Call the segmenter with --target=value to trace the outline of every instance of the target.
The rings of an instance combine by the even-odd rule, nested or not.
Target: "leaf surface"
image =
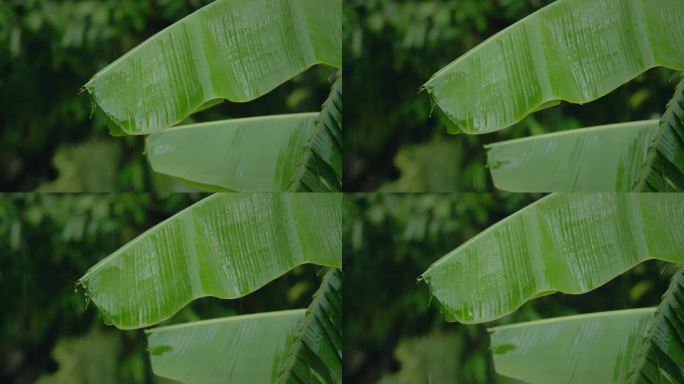
[[[153,372],[159,376],[187,383],[243,383],[266,384],[274,383],[285,353],[294,341],[292,337],[305,317],[305,309],[264,313],[215,319],[157,328],[148,331],[148,344]]]
[[[245,296],[295,267],[307,263],[331,267],[341,267],[341,196],[337,194],[265,194],[215,194],[197,203],[147,231],[92,267],[79,281],[84,286],[90,299],[100,310],[105,320],[122,329],[140,328],[161,322],[174,314],[193,299],[206,296],[233,298]]]
[[[425,86],[437,108],[445,114],[452,125],[448,128],[451,133],[483,134],[509,127],[535,111],[558,104],[562,100],[583,105],[608,93],[652,67],[660,66],[684,71],[684,3],[680,0],[558,0],[498,33],[436,73]]]
[[[654,318],[655,308],[643,308],[555,318],[498,327],[491,329],[491,348],[497,373],[524,381],[531,384],[552,383],[582,384],[625,383],[635,360],[642,340]]]
[[[314,64],[324,64],[341,68],[341,0],[217,0],[165,29],[129,52],[96,74],[85,86],[97,108],[103,112],[113,131],[129,134],[145,134],[178,124],[191,114],[225,99],[234,102],[246,102],[263,95]]]
[[[545,197],[492,226],[437,261],[422,275],[435,298],[439,301],[443,314],[448,321],[475,323],[490,321],[512,312],[531,299],[557,292],[580,294],[596,288],[645,260],[653,258],[671,262],[684,262],[684,194],[633,193],[629,194],[566,194],[558,193]]]
[[[636,122],[610,125],[572,130],[501,142],[487,146],[488,166],[496,187],[510,192],[595,192],[632,191],[647,160],[651,144],[658,136],[659,120],[649,120]]]

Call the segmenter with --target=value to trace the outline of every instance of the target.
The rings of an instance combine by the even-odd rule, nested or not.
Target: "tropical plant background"
[[[0,171],[0,190],[17,192],[32,191],[89,192],[182,191],[186,189],[167,177],[152,172],[143,153],[145,140],[140,137],[110,137],[102,118],[91,116],[92,108],[88,94],[79,94],[80,88],[99,70],[155,33],[211,2],[211,0],[149,0],[8,0],[0,3],[0,102],[3,106],[0,116],[0,164],[4,165]],[[194,115],[183,123],[201,122],[221,119],[262,115],[318,111],[329,93],[331,69],[316,66],[256,101],[244,104],[226,103]]]
[[[345,112],[346,124],[344,162],[344,188],[348,191],[438,192],[443,191],[490,191],[494,189],[486,164],[485,144],[544,133],[583,127],[656,118],[663,113],[679,79],[671,79],[672,70],[653,69],[597,101],[582,106],[565,104],[535,113],[514,126],[496,133],[480,136],[448,135],[438,113],[432,115],[429,97],[418,89],[435,72],[497,32],[553,1],[549,0],[350,0],[344,2],[344,67],[347,96],[352,100],[364,100]]]
[[[412,194],[381,194],[349,195],[344,200],[343,261],[345,277],[344,297],[354,297],[344,301],[344,381],[359,383],[502,383],[514,382],[495,373],[489,348],[489,338],[486,329],[495,326],[558,316],[658,305],[676,268],[672,265],[654,261],[644,263],[597,289],[584,295],[557,294],[533,300],[514,313],[494,322],[476,325],[467,325],[445,322],[425,283],[416,281],[420,274],[438,259],[491,225],[538,199],[541,195],[509,194],[477,194],[473,193],[420,195]]]
[[[105,325],[93,305],[85,302],[82,287],[75,291],[75,282],[88,268],[144,231],[203,198],[204,194],[172,194],[161,197],[148,194],[123,194],[52,195],[48,194],[0,194],[0,294],[5,299],[0,315],[0,382],[21,383],[162,383],[167,382],[151,374],[146,338],[143,331],[122,331]],[[243,299],[231,300],[205,298],[194,301],[173,317],[159,325],[166,325],[243,314],[307,307],[320,283],[316,268],[309,265],[298,268]]]

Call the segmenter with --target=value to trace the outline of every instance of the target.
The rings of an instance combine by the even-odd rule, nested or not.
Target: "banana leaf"
[[[157,172],[173,176],[201,189],[247,191],[292,191],[301,190],[317,192],[341,191],[342,80],[340,76],[333,86],[329,99],[324,103],[322,112],[238,119],[176,127],[152,134],[147,139],[147,155],[153,169]]]
[[[658,136],[653,142],[649,150],[649,154],[641,175],[636,184],[635,191],[684,192],[684,77],[676,88],[675,94],[669,103],[666,111],[660,121],[660,128]]]
[[[202,185],[202,189],[245,191],[287,191],[292,185],[299,165],[309,148],[309,143],[316,134],[316,123],[319,113],[307,113],[228,120],[175,127],[150,135],[147,139],[147,156],[154,171],[176,177],[180,179]]]
[[[496,371],[500,374],[521,380],[530,384],[553,383],[601,384],[608,383],[625,383],[632,368],[642,342],[654,318],[655,308],[643,308],[555,318],[498,327],[491,329],[491,346]]]
[[[658,137],[659,127],[659,120],[642,121],[579,129],[529,137],[487,145],[488,166],[496,187],[510,192],[593,192],[632,191],[643,171],[643,167],[647,160],[652,142]]]
[[[342,382],[342,272],[338,269],[331,269],[325,276],[321,285],[307,311],[306,316],[298,331],[294,342],[289,350],[287,358],[280,371],[277,383],[333,383],[338,384]]]
[[[97,73],[85,86],[95,105],[104,115],[114,132],[130,134],[146,134],[178,124],[191,114],[226,99],[233,102],[246,102],[263,95],[314,64],[324,64],[341,68],[341,0],[217,0],[160,32]]]
[[[671,262],[684,262],[684,194],[633,193],[629,194],[566,194],[559,193],[545,197],[490,227],[434,263],[422,276],[440,305],[444,316],[449,321],[472,323],[491,321],[512,312],[531,299],[557,292],[580,294],[596,288],[647,259],[658,259]]]
[[[658,66],[684,71],[684,3],[680,0],[598,0],[558,0],[500,32],[437,72],[424,86],[437,108],[445,114],[450,123],[449,132],[454,133],[480,134],[500,130],[520,121],[533,112],[558,104],[561,100],[581,104],[597,99],[649,69]]]
[[[342,279],[340,269],[331,269],[325,276],[321,285],[308,309],[232,317],[153,329],[148,332],[148,341],[153,371],[157,375],[184,382],[200,383],[225,382],[248,383],[341,383],[342,360],[341,351],[341,326],[342,306],[341,289]]]
[[[631,384],[662,383],[684,383],[684,268],[680,268],[673,278],[670,286],[657,310],[654,320],[646,336],[631,373],[627,382]]]
[[[204,296],[235,298],[245,296],[298,265],[309,263],[331,267],[341,267],[341,196],[337,194],[282,194],[215,194],[197,203],[147,231],[92,267],[79,281],[84,287],[89,298],[98,308],[106,321],[122,329],[140,328],[160,322],[170,317],[192,300]]]
[[[287,351],[294,341],[293,336],[305,317],[305,310],[301,309],[215,319],[157,328],[148,331],[148,346],[153,371],[156,375],[187,383],[250,383],[259,384],[274,383]]]

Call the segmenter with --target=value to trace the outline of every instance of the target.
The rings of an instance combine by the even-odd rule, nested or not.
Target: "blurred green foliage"
[[[344,283],[344,381],[355,383],[506,383],[510,381],[495,374],[489,350],[489,339],[486,328],[509,323],[574,314],[658,305],[674,270],[674,266],[652,261],[640,265],[629,272],[594,291],[584,295],[557,294],[534,300],[512,314],[494,322],[477,325],[466,325],[445,322],[436,303],[432,303],[427,285],[417,279],[432,263],[491,225],[536,200],[540,196],[517,194],[400,194],[372,193],[349,195],[344,199],[343,249]]]
[[[45,190],[66,192],[76,190],[84,192],[115,191],[185,190],[173,182],[151,172],[144,155],[144,141],[142,137],[110,138],[102,117],[92,114],[92,105],[87,95],[80,93],[81,87],[99,70],[160,30],[213,0],[3,0],[0,4],[0,132],[0,190],[18,192],[33,191],[40,187]],[[331,69],[318,67],[304,73],[257,101],[244,104],[225,103],[193,116],[187,122],[205,121],[233,117],[240,117],[319,110],[329,91],[329,78],[335,74]],[[114,163],[114,176],[109,172],[99,172],[103,163]],[[113,143],[116,149],[108,151],[96,150],[103,143]],[[91,175],[101,175],[102,179],[90,179]],[[87,180],[78,179],[82,173]]]
[[[93,305],[89,306],[81,288],[75,286],[77,279],[100,260],[149,228],[200,199],[205,195],[189,194],[171,194],[162,198],[146,194],[0,194],[0,297],[4,298],[0,312],[0,382],[17,383],[72,383],[116,382],[135,383],[160,382],[150,371],[143,331],[121,331],[105,325]],[[222,300],[215,298],[203,298],[192,303],[162,325],[241,314],[307,307],[320,281],[318,267],[304,266],[294,270],[251,295],[237,300]],[[93,373],[99,371],[102,376],[98,381],[92,381]]]
[[[419,89],[434,73],[492,35],[553,1],[544,0],[348,0],[344,2],[344,62],[346,97],[350,99],[345,110],[344,187],[346,191],[449,192],[490,191],[494,188],[486,167],[486,155],[482,145],[503,140],[568,129],[651,118],[663,112],[676,84],[670,80],[671,71],[660,69],[652,70],[597,101],[583,106],[565,104],[536,113],[509,129],[483,136],[449,136],[438,113],[433,115],[429,97]],[[440,183],[434,183],[441,172],[445,175]]]

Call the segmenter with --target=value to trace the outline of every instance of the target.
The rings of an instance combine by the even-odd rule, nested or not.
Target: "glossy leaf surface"
[[[123,329],[146,327],[167,319],[193,299],[205,296],[228,298],[241,297],[257,289],[298,265],[309,263],[332,267],[341,267],[341,196],[337,194],[282,194],[215,194],[197,203],[154,227],[130,242],[94,266],[80,279],[90,299],[98,308],[106,320]]]
[[[157,328],[148,331],[148,344],[153,372],[157,375],[186,383],[242,383],[269,384],[275,382],[279,368],[283,361],[285,353],[293,343],[293,336],[305,316],[305,309],[265,313],[251,315],[230,317]]]
[[[342,272],[338,269],[331,269],[324,277],[321,285],[308,309],[305,317],[297,332],[294,342],[288,351],[287,358],[281,368],[277,383],[333,383],[338,384],[342,382]]]
[[[654,318],[655,308],[644,308],[556,318],[498,327],[491,329],[491,346],[496,371],[500,374],[518,379],[531,384],[553,383],[584,384],[625,383],[635,360],[642,340]]]
[[[147,140],[147,156],[154,171],[219,189],[241,191],[287,191],[293,183],[299,164],[303,159],[316,132],[317,113],[308,113],[229,120],[175,127],[150,135]]]
[[[630,375],[628,382],[632,384],[663,383],[684,383],[684,268],[680,268],[673,278],[669,288],[657,310],[654,320],[648,332]]]
[[[342,108],[342,78],[341,73],[333,85],[328,99],[324,102],[320,116],[316,124],[316,128],[302,159],[290,186],[288,190],[296,190],[316,192],[323,191],[340,191],[342,187],[342,125],[343,121]]]
[[[475,323],[490,321],[512,312],[529,300],[557,292],[579,294],[592,290],[647,259],[653,258],[673,262],[684,262],[684,194],[659,194],[655,193],[609,194],[554,194],[541,199],[492,226],[437,261],[422,275],[441,307],[443,314],[448,321]]]
[[[223,99],[235,102],[246,102],[261,96],[313,65],[321,63],[337,67],[341,67],[341,0],[217,0],[183,19],[152,37],[99,72],[85,85],[95,104],[105,115],[111,125],[128,134],[145,134],[177,124],[193,113]]]
[[[668,104],[666,111],[660,121],[660,128],[658,136],[651,145],[648,157],[641,176],[638,180],[635,189],[639,191],[680,192],[684,191],[684,78],[676,88],[674,96]]]
[[[448,129],[452,133],[482,134],[502,129],[522,120],[526,116],[538,110],[558,104],[560,100],[582,104],[599,98],[652,67],[661,66],[684,71],[684,3],[680,0],[558,0],[493,36],[435,74],[425,85],[434,103],[448,118],[453,125]]]
[[[487,147],[488,164],[495,186],[506,191],[517,192],[627,192],[633,190],[646,162],[652,142],[658,136],[659,120],[644,121],[579,129],[495,143]]]

